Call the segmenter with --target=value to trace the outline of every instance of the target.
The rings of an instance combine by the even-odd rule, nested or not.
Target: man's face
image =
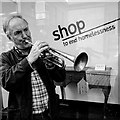
[[[28,25],[23,19],[19,18],[12,18],[14,19],[10,20],[9,25],[9,34],[11,41],[13,41],[16,47],[18,47],[20,49],[26,49],[30,47],[32,46],[24,41],[27,40],[31,42],[32,41],[31,38],[31,34],[29,30]]]

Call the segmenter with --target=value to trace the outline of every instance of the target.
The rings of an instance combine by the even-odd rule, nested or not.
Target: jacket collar
[[[19,61],[28,56],[26,55],[24,55],[17,47],[13,47],[13,51],[15,55]]]

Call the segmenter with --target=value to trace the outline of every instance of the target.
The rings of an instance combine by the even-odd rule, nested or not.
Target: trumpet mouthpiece
[[[27,40],[25,40],[25,42],[30,44],[33,45],[33,43]]]

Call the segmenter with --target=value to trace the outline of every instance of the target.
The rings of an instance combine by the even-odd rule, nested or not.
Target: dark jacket
[[[9,91],[8,108],[8,116],[9,120],[32,120],[32,96],[31,77],[31,72],[33,72],[33,70],[29,64],[26,58],[26,56],[23,56],[17,53],[14,47],[13,49],[7,52],[2,53],[0,59],[0,83],[2,83],[3,88]],[[55,68],[51,70],[46,69],[45,65],[41,59],[39,57],[38,59],[34,64],[37,70],[47,89],[49,97],[49,103],[48,101],[50,115],[53,120],[57,120],[58,112],[58,97],[55,92],[55,88],[53,80],[59,82],[64,81],[65,79],[65,69],[55,66]]]

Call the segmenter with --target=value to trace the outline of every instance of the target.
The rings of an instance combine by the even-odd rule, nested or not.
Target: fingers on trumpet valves
[[[46,42],[42,42],[38,44],[40,48],[44,48],[48,49],[49,47],[49,46]]]

